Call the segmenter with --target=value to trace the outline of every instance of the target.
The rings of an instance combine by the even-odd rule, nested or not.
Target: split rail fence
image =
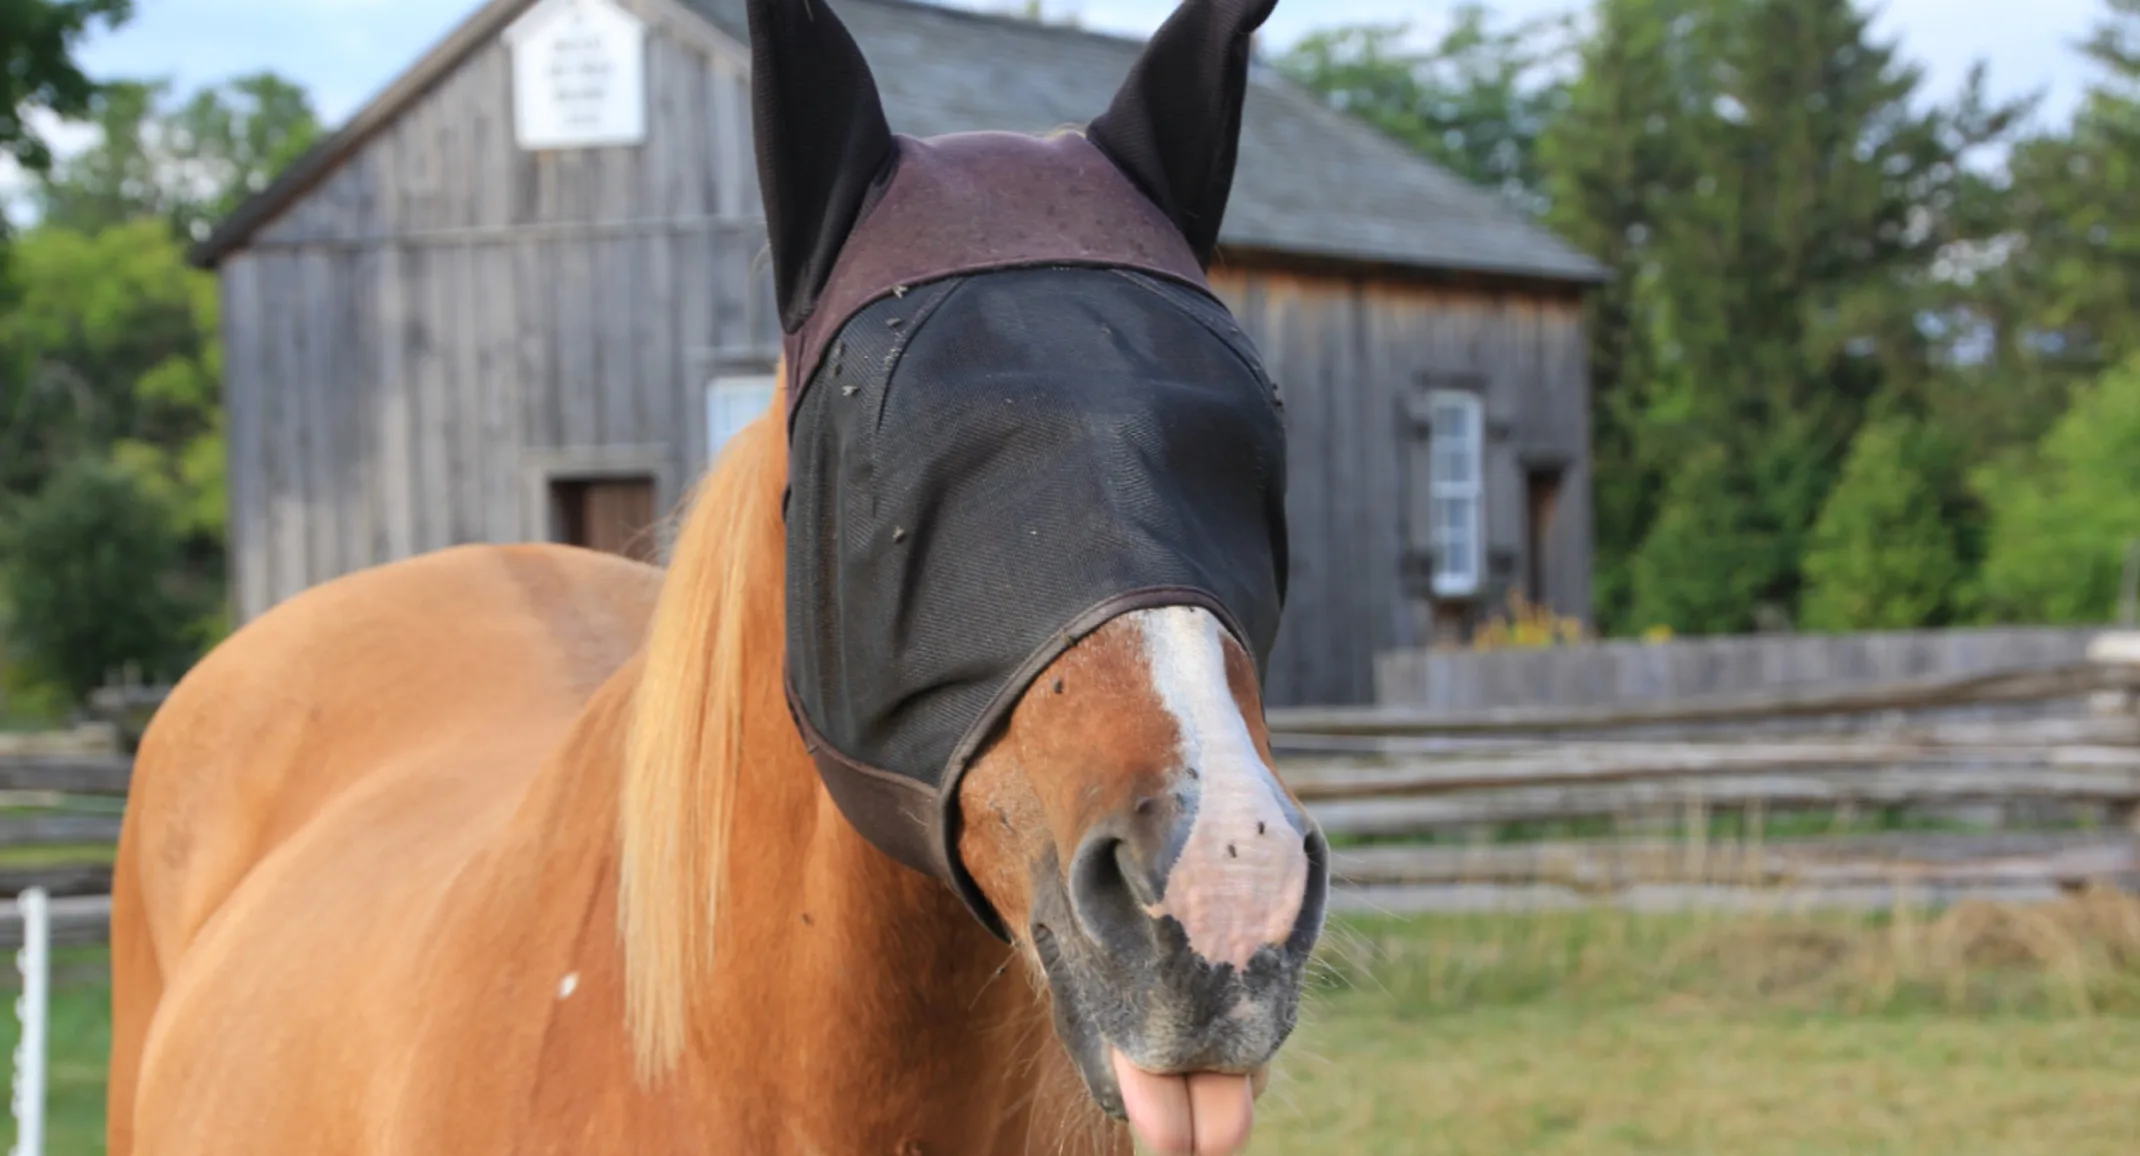
[[[38,734],[0,734],[0,896],[13,897],[36,888],[45,895],[50,942],[54,947],[98,943],[107,937],[112,854],[118,838],[132,765],[116,727],[92,724],[69,732]],[[11,897],[0,908],[0,947],[22,946],[24,922]]]
[[[1829,688],[1803,685],[1714,696],[1454,712],[1410,706],[1272,711],[1269,722],[1284,777],[1333,840],[1339,908],[1397,911],[1597,903],[1665,906],[1766,904],[1785,894],[1798,903],[1868,906],[1977,897],[2032,900],[2095,884],[2140,890],[2140,633],[2102,633],[2073,660]]]
[[[1331,838],[1340,909],[1395,911],[1609,902],[1636,904],[1747,903],[1784,891],[1820,903],[1887,904],[1901,885],[1932,901],[1975,895],[2028,900],[2091,884],[2140,888],[2140,634],[2100,635],[2078,661],[1824,689],[1806,687],[1658,701],[1430,713],[1399,707],[1277,710],[1268,717],[1281,773]],[[122,725],[97,724],[64,734],[0,736],[0,896],[45,891],[54,946],[98,942],[107,934],[111,864],[132,767],[124,735],[136,733],[158,696],[130,689],[115,703]],[[23,924],[11,903],[0,909],[0,946],[20,945]],[[1869,832],[1858,819],[1897,813],[1923,820]],[[1709,836],[1728,817],[1732,838]]]

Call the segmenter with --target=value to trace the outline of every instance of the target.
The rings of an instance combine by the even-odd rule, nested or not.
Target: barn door
[[[1526,597],[1535,605],[1546,606],[1554,605],[1550,596],[1559,562],[1552,549],[1554,527],[1560,502],[1563,472],[1558,466],[1537,466],[1526,471],[1527,518],[1526,523]]]
[[[551,487],[559,539],[567,543],[652,563],[658,560],[654,479],[648,475],[609,478],[554,481]]]

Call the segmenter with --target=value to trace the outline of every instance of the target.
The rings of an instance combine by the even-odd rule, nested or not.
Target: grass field
[[[2140,903],[2094,896],[2045,910],[1959,907],[1938,919],[1630,916],[1611,912],[1355,924],[1339,929],[1328,974],[1262,1109],[1256,1152],[1268,1156],[1359,1154],[1558,1154],[1596,1156],[1907,1154],[1929,1156],[2107,1156],[2140,1152]]]
[[[1815,1156],[1873,1154],[1940,1156],[2124,1156],[2140,1150],[2140,901],[2089,895],[2055,906],[2016,910],[1965,904],[1938,917],[1660,916],[1611,912],[1349,921],[1334,927],[1304,1024],[1263,1104],[1258,1156],[1366,1156],[1475,1153],[1604,1156]],[[101,1153],[103,1059],[108,1047],[107,998],[95,952],[57,953],[49,1134],[50,1156]],[[13,1048],[14,1018],[5,1015],[0,1044]]]

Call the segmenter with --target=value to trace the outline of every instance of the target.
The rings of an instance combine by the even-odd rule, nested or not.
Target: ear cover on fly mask
[[[869,201],[880,191],[896,151],[872,71],[848,30],[820,0],[754,0],[748,7],[753,93],[753,131],[773,265],[777,305],[784,330],[792,331],[811,313],[848,236]]]
[[[1211,0],[1183,5],[1156,32],[1108,110],[1091,124],[1087,137],[1114,161],[1176,224],[1207,268],[1213,257],[1234,178],[1254,33],[1274,10],[1277,0]]]
[[[922,140],[890,134],[866,62],[826,0],[751,0],[756,140],[783,329],[789,439],[786,686],[791,711],[828,791],[856,830],[894,860],[948,882],[997,936],[1009,933],[959,859],[958,781],[1039,673],[1079,639],[1129,610],[1168,605],[1199,605],[1218,617],[1265,670],[1286,588],[1285,437],[1278,397],[1254,349],[1205,278],[1234,171],[1250,39],[1274,0],[1191,0],[1166,24],[1090,134],[965,133]]]

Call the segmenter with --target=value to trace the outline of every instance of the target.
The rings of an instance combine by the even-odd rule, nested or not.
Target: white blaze
[[[1180,736],[1178,774],[1195,813],[1186,843],[1166,882],[1163,902],[1150,914],[1173,916],[1185,928],[1191,948],[1207,961],[1244,966],[1259,948],[1284,942],[1293,929],[1304,898],[1309,866],[1300,833],[1288,822],[1281,787],[1256,748],[1248,724],[1230,690],[1225,668],[1225,631],[1215,616],[1197,607],[1169,607],[1139,613],[1150,674],[1160,700],[1176,722]]]

